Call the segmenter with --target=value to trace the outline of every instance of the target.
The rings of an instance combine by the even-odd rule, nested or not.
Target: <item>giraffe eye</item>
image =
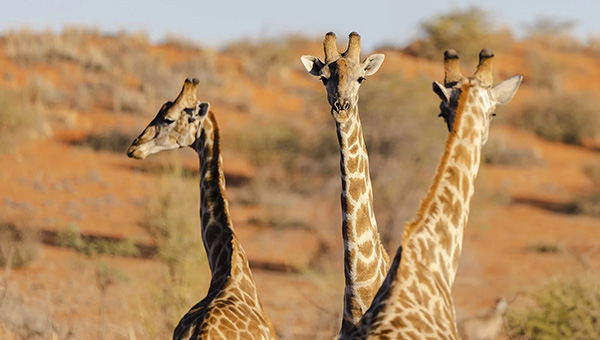
[[[360,85],[366,78],[363,77],[359,77],[358,80],[357,80]]]
[[[165,117],[164,120],[164,122],[168,125],[173,123],[175,121],[169,118]]]

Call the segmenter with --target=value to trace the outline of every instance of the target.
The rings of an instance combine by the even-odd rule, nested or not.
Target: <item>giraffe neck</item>
[[[200,210],[202,239],[206,250],[209,265],[213,279],[218,281],[222,278],[227,278],[231,273],[232,268],[236,265],[236,261],[245,260],[244,254],[239,254],[237,242],[233,242],[236,237],[230,216],[228,202],[225,196],[225,181],[220,150],[220,137],[217,124],[211,111],[204,121],[204,128],[200,130],[194,148],[198,154],[200,162],[200,189],[201,203]]]
[[[381,244],[373,208],[373,198],[371,182],[369,171],[369,161],[357,107],[347,122],[341,123],[336,123],[341,159],[340,165],[342,184],[341,198],[342,214],[342,230],[344,245],[345,280],[344,311],[341,333],[345,332],[358,322],[371,303],[387,272],[389,259],[385,250]]]
[[[201,198],[200,209],[202,238],[212,276],[207,296],[193,307],[181,320],[174,333],[174,339],[185,338],[190,334],[201,334],[205,332],[222,332],[219,323],[206,317],[210,310],[215,308],[220,309],[220,313],[211,315],[217,318],[235,320],[240,319],[240,313],[245,313],[243,324],[253,322],[250,328],[254,327],[264,334],[274,334],[271,323],[264,313],[256,289],[245,252],[237,240],[229,212],[228,202],[225,196],[225,180],[220,151],[220,136],[216,120],[213,113],[209,112],[193,146],[198,154],[200,162],[200,194]],[[240,327],[236,329],[238,336],[244,330]],[[217,299],[224,301],[220,304],[214,305]],[[233,314],[230,310],[237,310]]]
[[[481,110],[476,104],[475,91],[471,91],[471,85],[463,86],[457,109],[453,128],[446,141],[445,150],[427,195],[420,205],[416,218],[409,222],[405,227],[402,244],[405,250],[411,244],[422,250],[423,254],[419,256],[419,262],[433,264],[449,288],[453,284],[462,248],[463,235],[468,219],[471,198],[474,193],[474,182],[478,172],[480,164],[481,142],[485,127]],[[435,242],[435,247],[425,247],[422,242]]]
[[[375,336],[390,332],[400,338],[417,338],[458,339],[455,314],[451,293],[451,287],[454,281],[462,248],[463,234],[467,221],[471,197],[474,192],[474,181],[478,171],[480,162],[480,147],[484,126],[483,115],[474,103],[478,102],[469,91],[470,87],[466,85],[463,90],[457,109],[453,130],[446,141],[446,147],[432,184],[425,199],[421,203],[416,217],[405,226],[402,244],[398,251],[392,267],[373,304],[361,321],[360,325],[354,330],[355,334]]]

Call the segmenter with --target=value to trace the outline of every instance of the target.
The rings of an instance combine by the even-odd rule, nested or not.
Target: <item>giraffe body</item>
[[[225,196],[225,179],[222,164],[219,129],[213,113],[209,111],[209,104],[197,101],[195,93],[198,82],[187,79],[181,93],[175,101],[166,103],[156,117],[134,142],[128,151],[128,156],[141,159],[156,152],[190,146],[198,153],[200,164],[200,199],[201,233],[212,277],[207,296],[193,307],[188,312],[180,321],[174,332],[173,339],[272,339],[275,334],[270,321],[265,315],[257,293],[246,255],[235,234],[229,213],[228,202]]]
[[[385,56],[376,53],[360,63],[360,36],[354,32],[350,34],[348,49],[342,55],[338,52],[334,34],[330,32],[324,38],[325,62],[314,56],[303,56],[301,60],[309,73],[320,78],[326,87],[328,101],[331,106],[331,113],[335,121],[341,156],[340,167],[342,184],[341,195],[342,217],[342,233],[344,244],[344,267],[345,279],[344,312],[341,331],[342,335],[353,327],[368,308],[385,277],[388,268],[389,258],[380,241],[373,205],[373,196],[369,168],[369,161],[358,110],[358,90],[365,77],[374,74],[379,68]]]
[[[509,103],[521,82],[521,76],[516,76],[491,89],[491,51],[485,49],[480,55],[480,64],[475,75],[471,78],[457,77],[456,69],[447,69],[446,84],[449,84],[449,75],[454,78],[451,89],[434,82],[434,90],[442,100],[441,111],[450,131],[440,163],[428,192],[419,207],[416,217],[405,226],[402,243],[396,255],[386,278],[373,303],[356,328],[345,338],[352,339],[459,339],[451,291],[461,254],[464,230],[467,223],[471,198],[474,192],[474,182],[479,168],[481,147],[487,140],[489,126],[496,105]],[[454,62],[453,53],[446,53],[446,64]]]

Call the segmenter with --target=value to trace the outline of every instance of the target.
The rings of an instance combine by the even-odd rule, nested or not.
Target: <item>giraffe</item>
[[[212,277],[207,296],[191,308],[181,320],[174,331],[173,339],[270,339],[275,337],[275,333],[270,321],[264,313],[263,308],[258,296],[246,255],[234,231],[225,194],[225,181],[220,148],[220,134],[214,114],[209,109],[209,103],[197,101],[196,94],[198,79],[186,79],[179,95],[174,101],[165,103],[155,117],[126,152],[130,158],[143,159],[152,154],[165,150],[171,150],[189,146],[197,152],[200,165],[200,199],[201,233]]]
[[[384,59],[384,54],[375,54],[360,62],[360,35],[355,32],[350,33],[347,51],[339,55],[336,44],[336,36],[332,31],[325,35],[323,43],[325,58],[324,62],[314,56],[304,55],[300,59],[309,73],[320,78],[326,88],[328,101],[331,106],[331,113],[335,121],[341,159],[340,165],[342,185],[341,192],[342,222],[342,233],[344,245],[344,261],[345,283],[344,308],[341,330],[342,334],[353,327],[368,308],[385,277],[389,261],[388,255],[381,243],[373,208],[373,196],[369,168],[369,161],[358,111],[359,88],[365,77],[372,75],[378,71]]]
[[[395,256],[388,274],[373,303],[356,327],[345,339],[356,339],[390,338],[398,339],[459,339],[451,290],[455,277],[461,252],[464,229],[467,223],[471,197],[474,192],[474,183],[480,164],[480,152],[488,137],[489,125],[493,117],[496,106],[509,103],[522,81],[522,76],[515,76],[493,87],[492,71],[493,51],[484,48],[479,55],[479,63],[474,76],[467,78],[460,73],[458,56],[454,50],[444,52],[445,76],[444,85],[434,81],[433,90],[441,99],[440,109],[449,131],[443,154],[432,183],[425,197],[420,204],[416,217],[405,225],[402,243]]]

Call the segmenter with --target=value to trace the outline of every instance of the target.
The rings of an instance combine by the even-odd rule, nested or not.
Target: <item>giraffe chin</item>
[[[345,122],[350,118],[351,112],[350,110],[338,110],[332,109],[332,112],[331,112],[335,120],[340,123],[344,123]]]

